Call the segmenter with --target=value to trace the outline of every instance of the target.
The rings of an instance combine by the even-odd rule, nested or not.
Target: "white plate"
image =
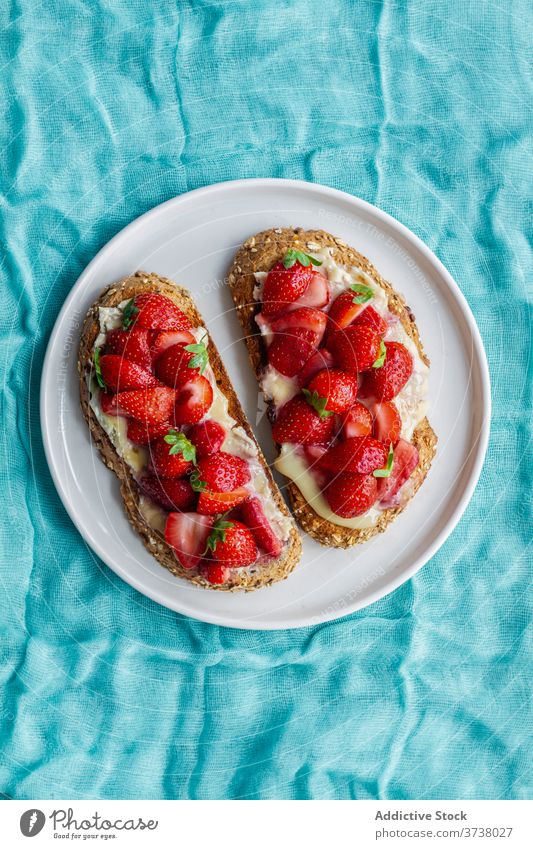
[[[413,234],[393,218],[364,201],[330,188],[291,180],[262,179],[229,182],[194,191],[164,203],[130,224],[103,248],[80,277],[62,308],[49,342],[41,384],[41,418],[46,455],[57,489],[68,512],[89,545],[118,575],[142,593],[173,610],[212,623],[241,628],[273,629],[298,627],[330,620],[368,605],[406,582],[442,545],[459,520],[473,493],[486,451],[490,416],[490,385],[485,354],[475,321],[456,283],[432,252]],[[324,548],[304,535],[303,560],[288,580],[250,594],[229,594],[197,588],[165,571],[146,551],[123,513],[116,478],[99,460],[79,408],[76,354],[80,324],[88,308],[106,285],[140,268],[172,278],[190,288],[225,361],[227,369],[252,424],[258,419],[258,394],[224,278],[236,248],[250,235],[276,225],[326,229],[361,251],[403,295],[414,312],[425,348],[431,360],[429,418],[439,438],[438,454],[421,491],[385,534],[347,551]],[[274,457],[269,427],[263,419],[256,431],[270,461]]]

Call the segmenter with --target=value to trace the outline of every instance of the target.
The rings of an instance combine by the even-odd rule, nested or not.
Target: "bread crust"
[[[105,465],[113,471],[119,480],[121,494],[126,514],[132,526],[138,533],[147,549],[159,563],[175,575],[201,587],[222,591],[251,591],[287,578],[299,561],[301,554],[301,540],[294,523],[281,556],[255,569],[229,570],[229,580],[224,584],[212,585],[201,576],[183,568],[176,559],[173,549],[167,544],[162,534],[148,525],[139,508],[140,493],[130,466],[120,457],[91,409],[87,373],[92,367],[94,345],[100,331],[99,307],[113,307],[142,293],[160,292],[174,302],[191,320],[194,326],[206,326],[187,290],[169,280],[150,273],[139,271],[106,289],[89,310],[82,328],[78,358],[78,365],[81,408],[95,444]],[[258,459],[263,465],[273,499],[283,515],[290,517],[290,513],[281,495],[230,382],[219,353],[209,336],[209,361],[218,386],[228,399],[228,412],[254,442],[258,450]]]
[[[341,240],[322,230],[306,230],[299,228],[277,228],[264,231],[249,238],[237,252],[229,272],[228,282],[244,333],[244,339],[252,366],[259,382],[266,361],[264,345],[254,317],[260,309],[252,294],[256,284],[254,272],[267,270],[283,258],[290,247],[306,251],[308,242],[332,249],[333,257],[338,264],[359,267],[386,291],[389,311],[398,316],[406,332],[415,344],[423,362],[429,366],[429,360],[423,349],[414,315],[401,295],[382,277],[367,258]],[[374,526],[356,530],[337,525],[319,516],[303,497],[296,484],[289,480],[285,486],[293,512],[299,526],[322,545],[347,548],[366,541],[385,530],[394,519],[403,511],[426,477],[436,451],[437,437],[425,417],[414,431],[412,442],[419,450],[419,462],[410,479],[411,494],[398,506],[384,510]],[[273,418],[273,405],[268,411]]]

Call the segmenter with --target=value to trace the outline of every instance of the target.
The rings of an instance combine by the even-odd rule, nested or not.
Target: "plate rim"
[[[289,630],[317,625],[341,619],[386,597],[412,578],[440,549],[460,521],[472,497],[480,477],[489,442],[492,406],[490,375],[486,353],[478,326],[472,311],[458,284],[440,260],[420,238],[396,218],[360,197],[326,185],[302,180],[269,177],[222,181],[198,188],[173,197],[153,207],[131,221],[102,246],[78,277],[66,298],[55,320],[47,345],[41,374],[39,408],[41,433],[47,464],[59,498],[82,538],[105,564],[124,581],[146,597],[179,614],[210,624],[242,630]],[[385,586],[370,592],[361,603],[355,600],[340,611],[331,611],[318,620],[316,616],[293,617],[283,625],[245,620],[228,615],[222,616],[192,609],[185,599],[178,604],[116,564],[111,564],[97,538],[80,526],[77,514],[73,508],[55,462],[46,411],[46,386],[51,357],[59,333],[59,329],[74,300],[94,273],[105,255],[123,239],[127,238],[149,218],[153,218],[172,207],[178,207],[194,197],[206,197],[219,191],[246,188],[252,185],[257,189],[274,187],[314,192],[331,199],[347,202],[392,227],[417,248],[428,262],[433,265],[451,292],[467,324],[480,373],[481,389],[481,424],[470,447],[476,454],[470,477],[458,502],[448,520],[434,540],[412,564],[398,575],[391,571]],[[74,348],[70,355],[75,356]]]

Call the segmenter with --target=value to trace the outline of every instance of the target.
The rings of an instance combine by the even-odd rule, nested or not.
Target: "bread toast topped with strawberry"
[[[90,309],[82,330],[78,362],[82,411],[104,463],[118,475],[125,512],[149,552],[172,573],[203,587],[221,590],[253,590],[286,578],[300,559],[301,541],[291,516],[279,492],[229,380],[220,357],[187,290],[154,274],[139,272],[108,288]]]
[[[364,541],[385,530],[393,519],[405,508],[425,478],[435,453],[437,438],[426,417],[429,361],[423,349],[414,317],[404,300],[363,255],[325,231],[275,228],[250,237],[237,253],[229,273],[229,284],[244,333],[250,359],[268,406],[274,440],[280,448],[275,467],[288,478],[287,489],[293,512],[300,526],[321,544],[345,548]]]

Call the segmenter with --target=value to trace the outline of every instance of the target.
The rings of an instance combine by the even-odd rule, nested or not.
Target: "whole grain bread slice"
[[[403,298],[378,272],[368,259],[341,240],[322,230],[306,230],[299,228],[276,228],[267,230],[249,238],[237,252],[229,272],[228,282],[242,327],[251,363],[259,382],[266,360],[266,349],[255,320],[261,306],[254,300],[255,272],[268,271],[276,262],[281,261],[288,250],[294,248],[307,252],[309,243],[331,248],[334,260],[341,265],[359,267],[387,292],[389,310],[398,316],[405,330],[416,346],[423,362],[429,366],[429,361],[423,349],[413,314]],[[419,462],[410,480],[410,496],[398,506],[384,510],[374,526],[356,530],[337,525],[319,516],[304,498],[295,483],[288,481],[286,488],[294,515],[301,528],[323,545],[345,548],[364,542],[385,529],[407,505],[425,479],[436,451],[437,437],[426,418],[414,430],[412,441],[419,451]],[[275,413],[270,405],[270,418]]]
[[[228,570],[228,579],[224,584],[211,585],[200,573],[184,569],[177,560],[174,551],[166,542],[163,534],[148,525],[140,509],[141,494],[131,468],[119,455],[110,439],[101,426],[90,404],[90,391],[87,376],[92,371],[94,345],[100,331],[99,307],[113,307],[142,293],[159,292],[173,301],[191,320],[194,326],[205,326],[203,320],[187,290],[169,280],[150,273],[139,271],[106,289],[89,310],[82,328],[78,359],[78,365],[81,407],[95,444],[105,465],[115,473],[119,481],[121,494],[127,517],[148,550],[159,563],[175,575],[202,587],[225,591],[254,590],[287,578],[299,561],[301,554],[301,540],[294,523],[288,540],[280,557],[247,569]],[[208,354],[218,387],[227,396],[229,413],[255,443],[268,481],[271,497],[283,515],[290,517],[288,509],[270,472],[268,466],[232,386],[217,349],[209,336]]]

